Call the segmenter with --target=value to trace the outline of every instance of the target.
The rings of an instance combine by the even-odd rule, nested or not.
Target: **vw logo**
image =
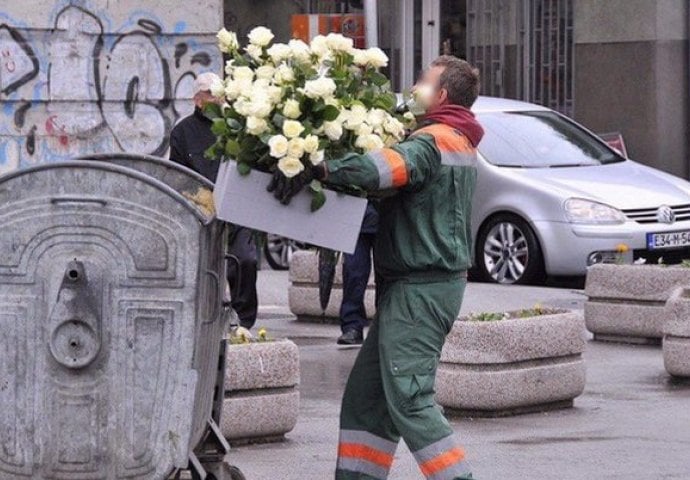
[[[671,224],[675,222],[676,216],[674,212],[671,207],[667,206],[662,206],[657,210],[656,217],[658,222],[662,223]]]

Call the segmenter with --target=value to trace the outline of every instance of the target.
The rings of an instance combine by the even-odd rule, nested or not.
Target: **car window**
[[[501,166],[534,168],[599,165],[625,160],[599,139],[563,117],[553,112],[538,112],[498,112],[479,114],[478,119],[486,132],[478,148],[480,152],[490,163]]]

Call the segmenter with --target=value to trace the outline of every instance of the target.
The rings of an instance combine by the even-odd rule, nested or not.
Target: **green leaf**
[[[389,82],[388,78],[384,75],[378,72],[372,72],[369,76],[372,83],[377,86],[381,87],[382,86]]]
[[[339,108],[333,105],[328,105],[324,110],[322,116],[322,118],[326,121],[333,121],[337,119],[340,113]]]
[[[311,211],[314,212],[318,210],[324,205],[326,201],[326,197],[323,191],[319,191],[317,192],[313,192],[312,196],[311,207]]]
[[[248,175],[251,171],[251,166],[245,163],[237,163],[237,169],[241,176],[244,176]]]
[[[323,102],[317,102],[313,105],[312,110],[315,113],[319,113],[325,110],[326,106]]]
[[[225,154],[230,157],[234,158],[238,156],[241,150],[241,147],[239,143],[235,140],[228,140],[225,145]]]
[[[231,130],[236,131],[240,131],[242,128],[242,124],[236,119],[232,118],[228,118],[226,121],[227,125]]]
[[[220,155],[221,157],[221,152],[219,152],[219,146],[218,142],[216,142],[208,148],[206,149],[204,153],[204,157],[210,160],[219,160]]]
[[[228,127],[225,120],[221,118],[217,118],[212,121],[211,131],[214,135],[218,137],[226,135],[228,132]]]
[[[272,122],[276,127],[277,129],[281,130],[285,121],[285,117],[281,114],[277,113],[273,116],[272,121]]]
[[[220,105],[214,103],[210,103],[205,105],[203,109],[204,114],[209,118],[214,120],[217,118],[222,118],[222,110]]]

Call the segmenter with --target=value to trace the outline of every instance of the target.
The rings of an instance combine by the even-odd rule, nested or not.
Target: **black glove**
[[[287,178],[280,170],[276,169],[273,174],[272,178],[267,188],[267,192],[272,192],[275,198],[285,205],[288,205],[292,199],[297,194],[314,179],[320,180],[325,178],[325,169],[322,164],[314,167],[308,168],[300,174],[291,178]]]

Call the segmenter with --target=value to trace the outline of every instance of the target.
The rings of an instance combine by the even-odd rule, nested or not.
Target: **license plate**
[[[647,245],[649,250],[669,249],[690,246],[690,231],[681,231],[677,232],[655,233],[647,233]]]

